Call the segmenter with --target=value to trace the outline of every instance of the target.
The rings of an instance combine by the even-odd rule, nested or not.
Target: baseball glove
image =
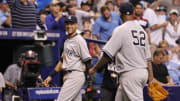
[[[168,91],[167,91],[161,86],[157,83],[150,83],[148,86],[148,94],[153,100],[154,101],[160,101],[168,97]]]

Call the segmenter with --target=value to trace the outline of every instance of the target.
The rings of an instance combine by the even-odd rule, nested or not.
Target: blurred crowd
[[[0,0],[0,28],[12,28],[29,29],[36,30],[34,29],[49,30],[55,30],[60,31],[66,33],[65,28],[64,17],[66,16],[73,15],[77,17],[78,21],[78,28],[77,33],[81,34],[83,37],[98,40],[108,41],[111,36],[114,29],[115,28],[120,25],[123,24],[121,16],[119,12],[119,8],[122,2],[131,2],[134,6],[134,21],[140,24],[144,28],[148,35],[149,43],[151,46],[153,69],[154,76],[158,82],[164,85],[180,85],[180,23],[180,0],[55,0],[49,1],[47,0],[48,4],[41,2],[46,2],[46,0]],[[101,53],[101,48],[104,46],[92,42],[88,43],[90,53],[93,58],[98,58]]]

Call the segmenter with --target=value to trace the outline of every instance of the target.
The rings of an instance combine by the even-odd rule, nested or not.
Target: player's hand
[[[49,76],[44,80],[44,85],[45,87],[49,87],[49,83],[51,82],[52,78],[53,77]]]
[[[149,80],[149,84],[152,83],[156,82],[158,81],[154,78],[150,79]]]
[[[97,70],[93,67],[94,68],[90,68],[89,71],[89,75],[92,76],[96,71]]]

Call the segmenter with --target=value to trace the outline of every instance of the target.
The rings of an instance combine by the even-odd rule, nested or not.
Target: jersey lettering
[[[70,57],[75,54],[74,51],[67,49],[66,48],[65,53],[66,55]]]
[[[131,30],[132,35],[133,39],[133,44],[136,45],[145,46],[145,38],[146,40],[145,33],[143,31],[139,31],[139,32],[136,30]]]

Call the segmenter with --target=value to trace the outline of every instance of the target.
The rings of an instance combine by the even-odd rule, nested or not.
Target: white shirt
[[[168,24],[166,28],[165,35],[165,39],[169,44],[171,46],[177,46],[177,44],[175,42],[178,38],[180,35],[180,24],[178,25],[178,29],[176,33],[174,29],[174,28],[170,22],[168,22]]]
[[[157,24],[161,24],[167,19],[165,17],[161,16],[157,16],[154,10],[153,10],[149,8],[147,8],[144,13],[143,17],[148,20],[148,21],[151,28],[152,26]],[[162,29],[160,28],[161,29],[154,30],[150,30],[151,43],[152,43],[156,45],[160,44],[159,43],[162,39]]]

